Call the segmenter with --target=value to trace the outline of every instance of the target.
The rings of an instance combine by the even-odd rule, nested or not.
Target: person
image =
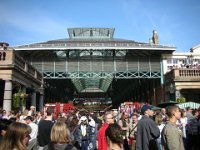
[[[133,114],[132,117],[132,123],[130,127],[129,136],[129,142],[130,148],[131,150],[135,150],[136,137],[137,133],[137,128],[138,118],[138,114]]]
[[[8,126],[13,122],[10,120],[4,119],[0,119],[0,141],[2,141],[4,136],[5,136],[6,132],[8,128]]]
[[[160,131],[160,133],[161,133],[164,127],[165,125],[165,120],[163,120],[163,118],[162,114],[158,113],[157,115],[156,113],[155,120],[155,121]],[[161,141],[161,134],[160,134],[159,138],[157,138],[158,149],[161,150],[163,150],[163,147]]]
[[[26,124],[18,122],[12,122],[14,123],[10,124],[4,137],[0,144],[0,150],[27,150],[28,143],[30,138],[29,133],[30,135],[31,130],[30,126],[29,126]]]
[[[199,130],[198,132],[199,124],[198,120],[199,118],[199,113],[197,109],[194,109],[192,113],[194,117],[194,118],[189,120],[187,125],[189,129],[189,133],[190,137],[189,135],[190,140],[189,138],[190,144],[189,142],[190,146],[189,148],[192,150],[194,150],[198,149],[199,145],[198,147],[199,142],[197,141],[199,141],[198,138],[199,140],[198,134]]]
[[[193,113],[192,115],[192,111],[193,111],[191,107],[186,107],[186,116],[188,120],[188,121],[194,118]]]
[[[182,150],[186,149],[184,147],[182,135],[182,131],[178,128],[176,124],[177,120],[181,118],[181,113],[178,106],[172,105],[173,106],[168,106],[166,112],[167,115],[169,120],[167,122],[165,126],[162,131],[161,135],[162,145],[163,145],[165,150]]]
[[[106,112],[104,116],[104,123],[100,128],[97,136],[98,144],[98,150],[107,150],[107,145],[106,140],[105,131],[109,125],[109,124],[113,124],[114,122],[114,117],[112,113],[110,112]]]
[[[44,146],[44,149],[42,150],[78,150],[74,146],[70,144],[70,134],[69,130],[64,122],[56,122],[53,126],[51,130],[51,132],[50,137],[51,141],[48,145]]]
[[[108,150],[122,150],[124,149],[123,144],[124,139],[123,138],[123,132],[122,128],[117,124],[115,123],[113,124],[109,124],[109,125],[105,131],[105,134],[108,147],[107,146]]]
[[[28,111],[29,113],[28,109],[25,109],[21,115],[20,116],[19,122],[23,123],[27,123],[26,122],[24,119],[28,116]]]
[[[35,114],[35,106],[31,106],[29,112],[28,110],[28,115],[30,116],[34,116],[32,115]]]
[[[33,117],[31,116],[27,116],[24,120],[26,121],[26,125],[27,124],[31,127],[31,131],[30,136],[28,148],[29,150],[32,149],[36,149],[37,143],[38,128],[38,125],[34,123],[33,122]]]
[[[123,132],[124,144],[126,147],[125,149],[128,150],[129,148],[128,143],[128,139],[130,127],[130,123],[128,114],[129,113],[125,112],[123,113],[122,114],[122,115],[119,121],[118,122],[118,123],[121,127]]]
[[[165,122],[166,122],[167,118],[166,113],[166,109],[165,108],[161,108],[162,121]]]
[[[183,140],[185,149],[187,149],[188,145],[187,140],[186,130],[187,122],[186,112],[184,110],[180,110],[181,112],[181,118],[178,120],[177,120],[176,124],[182,132],[183,136]]]
[[[40,121],[38,125],[38,137],[37,137],[39,148],[37,149],[42,150],[44,146],[49,144],[51,140],[50,141],[50,137],[51,129],[54,123],[53,124],[52,118],[54,110],[52,107],[48,107],[47,110],[47,115],[45,119]]]
[[[84,150],[93,149],[93,144],[92,146],[93,137],[95,137],[91,135],[93,135],[95,130],[93,130],[95,127],[90,126],[88,122],[88,120],[86,116],[82,116],[79,121],[79,123],[77,127],[76,128],[76,132],[75,130],[74,137],[75,141],[78,141],[79,145],[80,143],[81,150]]]
[[[144,104],[141,109],[141,114],[143,115],[141,119],[138,123],[137,126],[136,146],[136,150],[147,150],[151,149],[156,150],[158,149],[156,139],[160,136],[160,132],[159,129],[156,124],[152,119],[154,113],[152,109],[152,106],[145,104]]]

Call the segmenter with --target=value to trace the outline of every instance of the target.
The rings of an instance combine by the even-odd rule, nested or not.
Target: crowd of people
[[[36,112],[35,107],[31,106],[29,110],[25,109],[22,113],[13,111],[7,112],[0,107],[0,150],[98,150],[174,150],[199,150],[200,128],[200,109],[192,109],[188,107],[184,110],[174,105],[154,111],[152,109],[152,105],[144,104],[140,110],[135,110],[132,112],[120,111],[116,112],[111,110],[103,112],[89,112],[86,110],[74,110],[67,113],[61,113],[55,117],[53,107],[48,107],[46,111]]]

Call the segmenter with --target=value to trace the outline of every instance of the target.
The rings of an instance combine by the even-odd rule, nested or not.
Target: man
[[[138,114],[133,114],[132,117],[132,123],[130,127],[129,138],[129,144],[131,148],[131,150],[135,150],[136,137],[137,133],[137,128],[138,118]]]
[[[95,132],[95,125],[93,126],[92,127],[88,121],[88,118],[86,116],[82,116],[79,121],[79,125],[76,128],[76,132],[75,130],[74,137],[75,141],[79,141],[78,142],[81,148],[81,150],[89,150],[87,149],[93,150],[94,146],[93,147],[92,141],[94,140],[94,136],[93,136]]]
[[[30,136],[28,148],[29,150],[32,149],[36,149],[37,138],[38,132],[38,125],[34,123],[33,122],[33,117],[29,116],[27,116],[24,120],[26,121],[26,125],[27,124],[31,127],[31,131]]]
[[[166,113],[166,109],[165,108],[161,108],[162,121],[165,122],[166,122],[167,118]]]
[[[188,121],[194,118],[193,113],[192,115],[192,111],[193,111],[191,107],[186,107],[186,116],[188,120]]]
[[[107,146],[106,141],[105,131],[109,125],[109,124],[113,124],[114,122],[114,115],[113,117],[112,112],[107,112],[106,114],[105,112],[104,119],[104,123],[99,130],[97,137],[98,143],[98,150],[107,150]]]
[[[142,117],[139,121],[137,125],[137,129],[136,144],[136,150],[156,150],[158,149],[157,145],[156,140],[160,135],[160,133],[159,129],[156,124],[152,119],[151,117],[152,117],[154,113],[152,109],[152,108],[153,107],[146,104],[142,106],[141,111]]]
[[[128,139],[130,127],[129,117],[127,112],[123,112],[125,113],[122,113],[122,115],[118,123],[122,129],[122,131],[124,142],[125,149],[129,150],[127,149],[129,149],[128,143]]]
[[[31,115],[35,114],[35,106],[31,106],[29,112],[28,111],[28,116],[33,116]]]
[[[50,139],[51,127],[52,129],[53,124],[54,124],[52,120],[54,111],[54,109],[50,107],[48,107],[47,110],[47,115],[45,119],[40,121],[38,125],[38,141],[39,149],[37,150],[42,150],[44,146],[49,144],[51,140]]]
[[[177,120],[181,118],[181,113],[178,107],[179,106],[168,106],[166,114],[167,114],[169,120],[162,131],[161,137],[162,143],[165,149],[166,150],[183,150],[185,149],[183,144],[182,131],[178,128],[176,124]]]

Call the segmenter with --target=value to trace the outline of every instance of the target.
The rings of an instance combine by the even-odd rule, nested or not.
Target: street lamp
[[[175,92],[175,88],[174,84],[171,83],[169,89],[170,95],[170,99],[171,101],[173,97],[172,96]]]

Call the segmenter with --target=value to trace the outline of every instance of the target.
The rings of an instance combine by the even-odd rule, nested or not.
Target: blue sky
[[[157,30],[159,37],[159,43],[166,45],[173,45],[177,47],[177,52],[189,52],[190,48],[200,44],[200,0],[0,0],[0,41],[8,42],[11,46],[25,44],[33,43],[68,37],[67,28],[78,27],[108,27],[115,28],[115,37],[118,38],[133,40],[140,42],[148,42],[153,30]]]

